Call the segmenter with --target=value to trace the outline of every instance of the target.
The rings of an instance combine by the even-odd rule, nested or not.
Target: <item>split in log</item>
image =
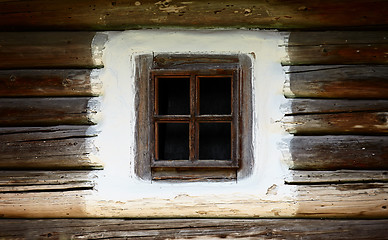
[[[290,157],[289,161],[291,169],[300,170],[327,170],[350,169],[357,169],[361,170],[374,169],[379,170],[388,169],[388,136],[297,136],[292,138],[285,155]]]
[[[0,126],[44,126],[55,125],[78,124],[76,125],[85,124],[94,124],[93,119],[98,112],[100,99],[98,98],[81,97],[77,98],[0,98]]]
[[[37,192],[64,191],[69,191],[85,189],[92,189],[95,185],[93,181],[97,174],[93,171],[0,171],[0,193]]]
[[[348,66],[344,65],[324,66],[297,66],[285,67],[287,76],[284,88],[285,97],[323,98],[341,98],[364,99],[388,99],[388,66]]]
[[[388,134],[388,112],[353,112],[349,113],[341,113],[319,114],[311,114],[301,115],[285,116],[282,121],[284,128],[290,133],[298,135],[315,135],[332,134],[330,135],[339,134]]]
[[[37,68],[90,68],[101,67],[102,64],[95,59],[101,59],[102,52],[97,51],[93,52],[98,55],[93,56],[92,42],[96,34],[95,32],[4,32],[0,34],[0,69]],[[103,41],[101,41],[100,49],[103,49]]]
[[[39,220],[17,219],[4,219],[0,221],[3,230],[0,233],[0,238],[5,239],[33,239],[37,238],[42,239],[72,239],[76,238],[85,239],[162,239],[249,239],[320,239],[324,240],[341,239],[348,239],[352,240],[361,239],[385,239],[388,234],[388,220],[383,219],[379,220],[332,220],[310,219],[160,219],[148,220],[108,219],[53,219]]]
[[[388,42],[387,40],[388,32],[379,32],[314,32],[292,32],[289,37],[288,45],[286,47],[288,58],[282,61],[283,65],[296,65],[345,64],[388,64]]]
[[[98,96],[101,92],[102,83],[97,81],[97,77],[99,70],[96,69],[92,70],[88,69],[80,70],[73,69],[69,70],[55,69],[57,70],[4,70],[0,71],[0,97],[28,97],[71,96]]]
[[[54,127],[34,127],[0,128],[0,169],[57,169],[61,170],[66,169],[97,169],[102,168],[102,164],[92,157],[96,154],[97,150],[93,144],[93,137],[97,134],[92,128],[85,126],[58,126]]]
[[[257,28],[298,29],[368,29],[373,28],[386,30],[388,23],[386,16],[388,5],[385,0],[362,0],[344,1],[328,0],[324,3],[304,0],[286,1],[275,0],[271,1],[243,0],[235,0],[232,4],[218,1],[158,1],[144,0],[135,2],[121,1],[88,0],[82,1],[71,0],[60,2],[55,2],[47,0],[38,0],[26,2],[14,0],[15,1],[5,1],[0,4],[0,30],[18,31],[23,30],[120,30],[146,28],[175,27],[208,28]]]

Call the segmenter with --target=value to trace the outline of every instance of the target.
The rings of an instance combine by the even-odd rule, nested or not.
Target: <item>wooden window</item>
[[[137,60],[137,82],[138,94],[137,105],[138,109],[137,122],[137,174],[143,178],[158,180],[227,180],[236,179],[238,171],[243,175],[247,174],[251,161],[251,133],[250,129],[251,119],[251,91],[250,66],[247,62],[248,57],[230,56],[165,55],[151,56],[140,56]]]

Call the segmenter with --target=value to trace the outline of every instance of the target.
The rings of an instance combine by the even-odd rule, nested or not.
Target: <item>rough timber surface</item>
[[[345,135],[341,136],[294,136],[291,140],[285,151],[285,155],[291,158],[287,160],[291,163],[290,168],[297,170],[329,170],[352,169],[364,170],[368,169],[383,170],[388,170],[388,136],[348,136]]]
[[[0,126],[38,126],[61,125],[71,124],[76,125],[90,125],[94,124],[92,119],[94,115],[98,113],[99,109],[99,102],[98,98],[84,97],[76,97],[68,98],[62,97],[64,98],[0,98]]]
[[[155,1],[148,0],[138,1],[127,1],[121,0],[113,1],[99,0],[95,1],[91,0],[81,1],[72,0],[57,2],[46,0],[36,0],[32,1],[13,0],[0,2],[0,30],[4,31],[39,30],[116,30],[169,27],[214,28],[219,27],[226,28],[258,28],[295,29],[368,29],[372,28],[379,29],[386,29],[388,24],[386,16],[388,5],[385,0],[357,0],[347,1],[327,0],[324,5],[318,1],[297,0],[293,1],[269,0],[236,0],[230,3],[219,1],[173,1],[169,0]]]
[[[37,220],[9,219],[0,221],[2,228],[0,232],[0,238],[5,239],[123,239],[324,239],[330,240],[333,239],[385,239],[388,234],[387,226],[388,220],[331,220],[309,219],[163,219],[148,220],[112,219],[65,219]]]
[[[72,96],[95,96],[99,94],[101,90],[102,84],[101,82],[93,81],[91,75],[93,71],[98,72],[98,70],[84,69],[66,69],[44,70],[40,69],[38,70],[4,70],[0,71],[0,97],[23,97]]]
[[[103,166],[97,161],[90,157],[98,151],[93,145],[93,138],[98,133],[88,126],[54,126],[52,127],[12,127],[0,128],[0,169],[6,169],[10,170],[21,169],[76,169],[100,168]]]
[[[286,97],[319,98],[336,98],[359,99],[388,99],[388,66],[376,65],[363,65],[359,66],[351,65],[337,65],[329,66],[320,65],[316,66],[297,66],[285,67],[286,77],[284,88],[284,93]]]

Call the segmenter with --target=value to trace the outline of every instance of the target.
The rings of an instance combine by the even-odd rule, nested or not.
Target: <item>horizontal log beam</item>
[[[353,100],[331,99],[288,99],[286,103],[282,104],[281,109],[285,114],[290,115],[314,114],[331,113],[338,113],[367,112],[371,112],[386,111],[388,108],[388,100]]]
[[[285,180],[287,184],[295,185],[299,185],[320,184],[359,183],[372,182],[388,182],[388,171],[377,170],[373,171],[361,170],[348,170],[326,171],[303,171],[295,170],[291,172],[291,176],[287,176]]]
[[[321,65],[317,66],[297,66],[285,67],[286,75],[286,79],[284,87],[284,93],[286,97],[322,98],[342,98],[365,99],[388,99],[388,66],[348,66],[344,65],[324,66]]]
[[[95,32],[5,32],[0,34],[0,69],[40,68],[93,68],[103,66],[100,61],[102,52],[97,50],[103,48],[105,40],[93,41],[96,34]],[[96,45],[92,48],[92,43]]]
[[[297,239],[303,237],[303,239],[325,239],[329,240],[334,239],[383,239],[388,235],[388,231],[386,227],[388,220],[336,220],[302,219],[166,219],[144,220],[106,219],[52,219],[42,220],[4,219],[0,221],[2,228],[0,237],[4,239],[16,239],[31,238],[48,239],[52,238],[65,239],[71,239],[75,238],[90,239],[122,238],[129,239],[169,239],[172,237],[179,239],[186,239],[194,238],[198,239],[245,238]]]
[[[388,25],[386,17],[386,11],[388,7],[386,1],[378,0],[371,1],[365,0],[341,1],[329,0],[322,4],[318,2],[301,0],[286,2],[278,0],[265,1],[249,0],[236,0],[232,4],[215,1],[162,1],[158,2],[146,0],[136,2],[93,0],[81,1],[69,0],[65,2],[57,3],[46,0],[36,0],[27,2],[14,0],[2,2],[0,6],[0,31],[9,30],[14,31],[29,30],[122,30],[127,29],[171,27],[197,27],[204,28],[229,27],[295,29],[325,29],[348,28],[355,29],[381,28],[386,29]]]
[[[99,111],[99,98],[81,97],[77,98],[73,98],[0,98],[0,126],[45,126],[54,125],[77,124],[85,124],[87,125],[94,124],[93,118]]]
[[[316,135],[329,134],[388,134],[388,112],[347,112],[345,113],[313,114],[286,116],[282,119],[283,128],[290,133],[300,135],[305,135],[312,134]]]
[[[83,189],[92,189],[95,184],[93,179],[97,177],[95,171],[0,171],[0,193],[7,193],[11,192],[15,193],[20,192],[38,192],[61,191],[67,191]]]
[[[102,164],[95,157],[97,150],[93,144],[93,136],[96,136],[97,132],[91,128],[84,126],[57,126],[55,127],[22,127],[0,128],[0,169],[89,169],[102,168]]]
[[[102,83],[97,78],[99,70],[95,69],[94,70],[86,69],[82,70],[72,69],[68,70],[57,69],[53,70],[4,70],[0,71],[0,97],[28,97],[71,96],[98,96],[101,92]]]
[[[288,58],[282,61],[283,65],[327,65],[350,64],[388,64],[388,42],[387,40],[388,32],[380,31],[382,32],[372,32],[368,33],[364,32],[293,32],[290,34],[288,42],[286,46],[286,50],[288,54]]]
[[[379,170],[388,169],[388,136],[297,136],[292,138],[285,153],[286,156],[290,156],[288,160],[290,163],[290,168],[297,170],[328,170],[351,169],[357,169],[361,170],[374,169]]]

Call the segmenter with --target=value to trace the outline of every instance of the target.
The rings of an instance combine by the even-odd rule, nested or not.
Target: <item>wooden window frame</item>
[[[136,107],[137,111],[136,122],[136,147],[135,170],[136,175],[142,179],[149,180],[218,180],[226,181],[240,179],[250,174],[253,165],[252,148],[252,108],[251,63],[250,57],[244,54],[234,55],[198,55],[162,54],[154,56],[150,54],[136,56]],[[190,95],[199,96],[198,78],[205,77],[232,77],[231,105],[232,111],[230,115],[198,115],[199,106],[190,106],[190,115],[180,116],[159,116],[157,110],[155,84],[156,79],[169,76],[190,78]],[[190,149],[190,158],[186,160],[156,160],[155,151],[156,141],[155,128],[158,122],[183,122],[190,123],[190,148],[195,145],[194,150]],[[231,124],[231,160],[198,160],[198,127],[195,121],[204,122],[220,122],[225,121]],[[200,103],[196,101],[190,101],[191,105]]]

